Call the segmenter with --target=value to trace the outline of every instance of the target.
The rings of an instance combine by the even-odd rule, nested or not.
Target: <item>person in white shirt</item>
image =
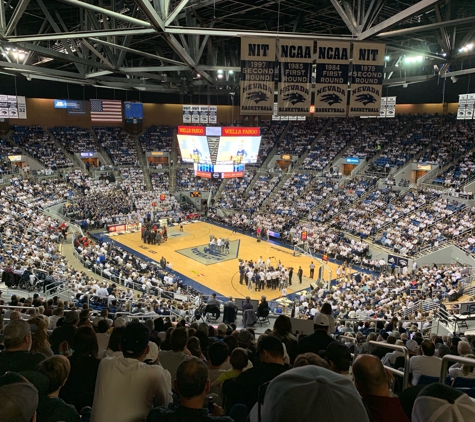
[[[442,361],[440,358],[434,356],[435,354],[435,345],[429,340],[424,340],[420,346],[420,350],[422,351],[422,355],[418,356],[413,356],[410,360],[409,371],[412,376],[412,385],[417,385],[422,374],[423,375],[439,378],[441,369]]]
[[[145,422],[149,413],[153,406],[168,406],[172,399],[171,392],[171,375],[159,365],[147,365],[144,360],[149,351],[149,330],[144,324],[134,322],[127,325],[121,340],[120,347],[123,353],[123,357],[107,357],[102,360],[99,366],[94,397],[94,404],[91,416],[91,422],[127,422],[136,421]]]

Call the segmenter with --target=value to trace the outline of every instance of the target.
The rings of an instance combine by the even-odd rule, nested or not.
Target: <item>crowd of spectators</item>
[[[134,138],[119,127],[94,127],[93,129],[99,143],[106,151],[111,158],[114,165],[123,166],[138,166],[138,158]]]
[[[266,121],[261,121],[259,125],[261,132],[261,141],[258,154],[257,163],[248,165],[252,167],[260,167],[274,147],[276,143],[280,138],[287,127],[288,122],[277,122],[270,120]]]
[[[73,167],[73,163],[55,143],[51,138],[50,134],[40,126],[14,126],[14,133],[13,140],[16,145],[24,149],[29,154],[47,168],[54,170]]]
[[[242,209],[246,201],[245,193],[252,180],[257,174],[251,171],[246,171],[243,178],[232,179],[228,180],[226,185],[217,202],[217,207],[222,207],[228,209]]]
[[[56,127],[49,129],[52,135],[62,144],[65,149],[71,153],[92,152],[100,150],[94,137],[90,131],[80,127],[73,127],[69,126],[65,127],[56,126]]]
[[[310,146],[328,122],[326,119],[309,119],[304,122],[293,122],[289,127],[284,137],[277,146],[277,154],[281,155],[286,154],[300,156],[305,152],[310,149]]]
[[[176,191],[203,191],[207,192],[212,191],[213,194],[215,194],[219,187],[221,183],[221,179],[203,178],[196,177],[195,173],[193,168],[180,168],[176,170]]]
[[[344,120],[337,119],[333,119],[325,131],[320,137],[315,145],[304,160],[302,164],[303,169],[308,170],[314,170],[318,172],[322,172],[333,161],[334,157],[348,145],[350,144],[351,140],[357,136],[361,130],[364,124],[364,120],[358,117],[352,117]]]
[[[142,146],[142,150],[145,152],[157,151],[166,152],[171,152],[173,136],[174,126],[154,126],[156,125],[150,127],[141,135],[139,139]]]

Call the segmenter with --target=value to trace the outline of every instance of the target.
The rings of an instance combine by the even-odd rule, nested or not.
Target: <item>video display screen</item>
[[[183,162],[188,163],[207,163],[211,164],[211,159],[208,145],[207,136],[183,135],[178,134],[177,136]]]

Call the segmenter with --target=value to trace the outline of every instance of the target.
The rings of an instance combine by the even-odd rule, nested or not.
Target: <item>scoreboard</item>
[[[196,175],[200,177],[213,178],[226,178],[243,177],[246,164],[256,163],[261,140],[260,127],[215,127],[193,126],[179,126],[177,136],[182,158],[185,163],[193,163]]]

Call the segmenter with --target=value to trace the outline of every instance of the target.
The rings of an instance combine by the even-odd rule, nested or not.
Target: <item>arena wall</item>
[[[66,109],[54,109],[54,99],[36,98],[26,98],[28,119],[11,119],[9,123],[12,125],[39,125],[47,127],[62,126],[77,126],[90,129],[91,125],[89,114],[89,102],[87,102],[87,115],[68,115]],[[145,129],[153,125],[179,125],[183,123],[182,114],[182,104],[164,104],[144,103],[144,118],[142,124],[143,128]],[[457,109],[457,103],[440,104],[397,104],[396,109],[396,114],[419,114],[423,113],[430,114],[456,113]],[[238,106],[234,106],[234,113],[232,106],[220,105],[218,108],[218,123],[228,123],[233,120],[243,121],[244,116],[240,116]],[[253,116],[249,116],[249,120],[244,123],[250,126],[256,124]],[[269,120],[272,116],[259,116],[263,120]],[[108,126],[123,126],[123,124],[108,124]]]

